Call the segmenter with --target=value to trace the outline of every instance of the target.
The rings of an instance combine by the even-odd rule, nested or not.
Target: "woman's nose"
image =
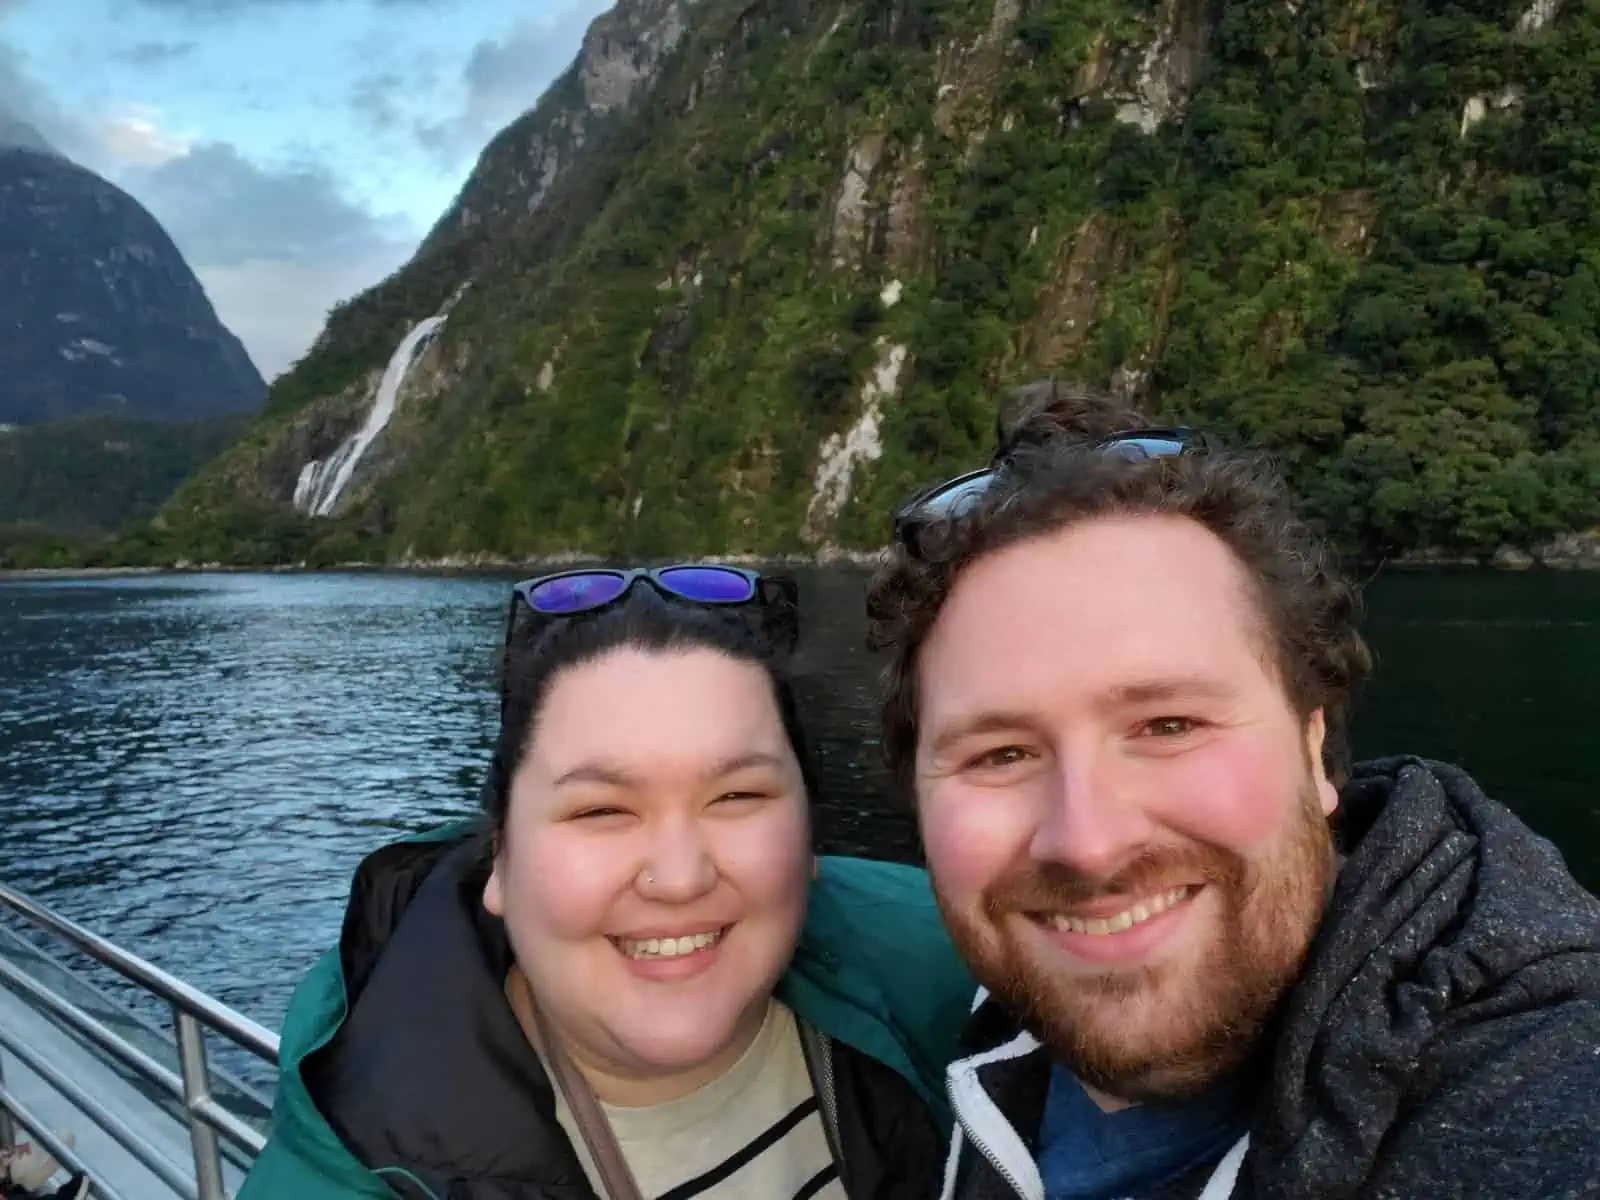
[[[704,895],[715,887],[718,873],[712,852],[696,822],[686,821],[655,832],[644,864],[636,881],[636,887],[644,897],[663,903],[686,903]]]

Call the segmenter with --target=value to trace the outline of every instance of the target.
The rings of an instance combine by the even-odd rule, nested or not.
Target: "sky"
[[[329,307],[379,281],[405,262],[454,197],[490,137],[533,104],[576,55],[588,24],[611,0],[0,0],[0,113],[32,124],[63,153],[129,191],[161,221],[199,277],[223,321],[240,337],[264,376],[271,380],[305,352],[319,332]]]

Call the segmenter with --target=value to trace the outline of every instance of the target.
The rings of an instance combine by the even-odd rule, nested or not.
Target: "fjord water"
[[[380,574],[200,575],[0,582],[0,876],[275,1028],[296,979],[335,940],[351,872],[362,854],[397,836],[473,812],[497,712],[493,662],[505,615],[508,578]],[[1361,757],[1410,751],[1459,761],[1559,846],[1582,881],[1600,889],[1600,747],[1589,712],[1600,673],[1600,573],[1461,574],[1388,574],[1368,589],[1369,629],[1381,662],[1355,727]],[[908,859],[917,853],[911,818],[886,801],[873,709],[877,664],[862,652],[861,572],[799,571],[807,619],[798,666],[800,695],[823,771],[818,833],[823,850]]]

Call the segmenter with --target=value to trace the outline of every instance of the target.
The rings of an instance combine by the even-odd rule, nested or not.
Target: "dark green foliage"
[[[384,561],[380,540],[355,521],[314,521],[277,509],[239,505],[211,513],[203,524],[175,525],[161,519],[133,524],[100,550],[100,558],[123,565],[169,568],[199,567],[219,564],[258,567],[281,565],[327,567]]]
[[[1596,520],[1596,384],[1600,384],[1600,321],[1594,264],[1600,248],[1600,208],[1576,204],[1564,176],[1600,156],[1600,107],[1591,74],[1600,44],[1600,8],[1592,2],[1567,5],[1556,25],[1530,38],[1512,35],[1521,7],[1446,8],[1403,3],[1386,14],[1396,31],[1382,86],[1362,96],[1353,65],[1319,26],[1353,18],[1339,5],[1310,6],[1297,30],[1279,38],[1279,70],[1264,71],[1254,37],[1269,21],[1255,5],[1229,6],[1210,73],[1190,115],[1188,151],[1199,169],[1183,205],[1194,217],[1186,284],[1160,373],[1169,404],[1281,449],[1309,502],[1352,547],[1378,553],[1429,545],[1476,551],[1588,526]],[[1293,198],[1335,195],[1354,188],[1358,223],[1370,225],[1366,256],[1328,256],[1328,226],[1308,225]],[[1277,363],[1229,337],[1243,309],[1259,311],[1297,350]],[[1465,100],[1514,84],[1522,97],[1461,134]],[[1190,286],[1199,272],[1225,287]],[[1249,106],[1231,107],[1221,98],[1247,95]]]
[[[588,127],[584,148],[536,212],[480,241],[456,233],[334,318],[324,345],[275,388],[268,420],[173,503],[208,549],[232,558],[223,526],[255,555],[428,557],[461,554],[787,552],[821,540],[869,549],[881,542],[888,512],[914,488],[986,458],[998,391],[1044,372],[1141,388],[1153,416],[1184,418],[1276,450],[1314,513],[1353,552],[1383,555],[1428,546],[1477,553],[1594,525],[1600,509],[1600,0],[1569,0],[1545,30],[1517,34],[1522,1],[1230,0],[1229,4],[1027,0],[1008,26],[990,0],[870,0],[839,6],[702,1],[681,47],[641,106]],[[472,277],[441,342],[450,382],[403,407],[391,432],[398,467],[372,490],[350,526],[271,522],[248,497],[288,416],[382,364],[409,326]],[[905,358],[877,412],[878,453],[855,462],[848,503],[819,529],[811,510],[819,455],[858,422],[894,346]],[[1198,79],[1177,112],[1135,123],[1147,47],[1201,50]],[[489,195],[529,118],[500,138],[469,193]],[[1484,119],[1462,134],[1464,106],[1483,99]]]
[[[187,423],[104,417],[85,418],[0,432],[0,525],[33,525],[66,534],[108,533],[130,520],[151,516],[182,481],[242,433],[246,418],[232,416]]]

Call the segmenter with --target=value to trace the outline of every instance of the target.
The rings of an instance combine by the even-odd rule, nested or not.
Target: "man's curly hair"
[[[1222,541],[1246,570],[1261,621],[1263,643],[1287,696],[1303,719],[1322,708],[1325,720],[1324,766],[1336,786],[1349,778],[1348,712],[1355,690],[1372,667],[1371,657],[1359,630],[1359,594],[1341,575],[1324,540],[1297,515],[1286,481],[1264,454],[1207,444],[1174,456],[1131,461],[1096,448],[1102,438],[1149,423],[1109,397],[1057,388],[1052,380],[1015,393],[1011,406],[1020,414],[1001,421],[996,478],[973,509],[922,529],[915,556],[902,545],[891,546],[868,592],[869,646],[888,652],[882,712],[885,751],[893,778],[904,795],[912,798],[920,711],[919,654],[955,582],[972,562],[994,552],[1095,518],[1163,514],[1197,521]]]

